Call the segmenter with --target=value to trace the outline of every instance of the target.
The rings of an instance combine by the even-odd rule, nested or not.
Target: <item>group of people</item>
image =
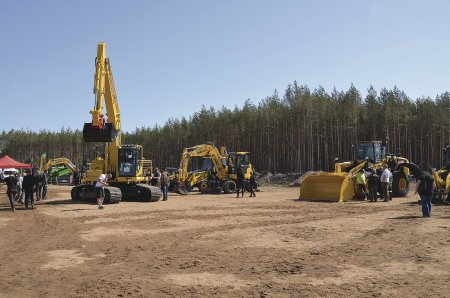
[[[369,168],[366,170],[363,168],[358,171],[355,176],[358,187],[359,193],[364,200],[368,200],[371,202],[378,202],[378,189],[381,182],[381,187],[380,198],[385,202],[392,201],[392,191],[393,175],[388,166],[384,164],[381,170],[377,172],[374,168]],[[367,183],[367,189],[365,188]]]
[[[256,185],[256,179],[255,175],[253,171],[250,171],[250,177],[248,181],[248,185],[246,185],[245,176],[243,166],[239,166],[236,173],[237,175],[236,186],[237,192],[237,196],[238,198],[241,192],[243,198],[246,187],[250,192],[250,196],[248,197],[256,197],[255,191]]]
[[[35,209],[34,198],[36,195],[36,200],[38,201],[46,199],[47,191],[47,177],[45,173],[36,172],[34,176],[31,171],[32,170],[27,169],[23,174],[17,174],[6,177],[3,182],[7,184],[7,194],[9,201],[11,210],[14,212],[16,209],[16,201],[21,204],[25,204],[25,210],[30,206],[32,210]]]
[[[149,184],[153,185],[160,188],[163,196],[163,201],[167,201],[168,199],[168,194],[170,183],[169,173],[168,172],[166,168],[162,168],[162,172],[158,169],[160,168],[155,168],[155,171],[153,177],[149,180]]]
[[[364,168],[358,171],[355,176],[358,187],[359,193],[363,198],[364,200],[368,200],[371,202],[376,202],[380,182],[381,184],[381,190],[380,195],[384,202],[392,201],[392,193],[393,175],[386,163],[382,168],[381,174],[376,171],[372,168],[368,168],[366,172]],[[428,172],[424,171],[416,184],[416,189],[414,195],[419,194],[421,200],[423,217],[431,217],[431,202],[433,195],[433,191],[436,187],[436,184],[432,175]],[[367,191],[366,191],[366,183],[367,185]]]

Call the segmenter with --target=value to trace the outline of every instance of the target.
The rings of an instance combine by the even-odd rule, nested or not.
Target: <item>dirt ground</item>
[[[347,203],[302,202],[297,200],[299,188],[264,186],[255,198],[237,198],[233,195],[204,195],[194,194],[186,196],[170,194],[169,201],[152,203],[126,202],[106,206],[104,210],[98,210],[95,204],[70,202],[70,186],[50,186],[48,201],[38,202],[35,211],[25,210],[21,204],[15,213],[10,211],[4,187],[0,195],[0,297],[108,297],[113,296],[160,297],[173,296],[290,297],[346,296],[361,297],[383,296],[422,297],[450,297],[450,206],[434,206],[431,219],[422,219],[420,206],[415,204],[417,197],[397,199],[388,203],[351,202]]]

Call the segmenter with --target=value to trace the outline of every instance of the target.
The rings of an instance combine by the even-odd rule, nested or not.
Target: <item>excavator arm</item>
[[[106,43],[98,43],[97,56],[95,62],[96,70],[94,79],[95,106],[89,111],[92,116],[92,122],[84,124],[83,133],[84,142],[114,142],[117,147],[121,144],[121,127],[120,114],[114,82],[111,67],[109,60],[106,56]],[[106,121],[103,112],[103,101],[105,103],[107,114],[107,119]]]
[[[54,158],[56,159],[51,159],[44,165],[43,170],[45,171],[49,169],[51,167],[62,165],[66,166],[69,169],[73,172],[74,172],[78,171],[77,167],[67,158]]]
[[[190,159],[193,157],[210,157],[214,166],[216,172],[219,179],[226,179],[227,173],[227,166],[224,162],[221,153],[226,153],[225,148],[221,148],[221,151],[213,145],[209,144],[202,144],[198,145],[184,149],[181,158],[179,170],[178,191],[181,194],[187,194],[187,190],[185,184],[186,180],[188,180],[189,176],[188,168]]]
[[[219,150],[214,145],[206,144],[198,145],[188,148],[184,149],[181,157],[180,168],[180,181],[186,179],[188,175],[188,167],[191,157],[211,157],[212,163],[213,161],[214,166],[219,178],[225,178],[227,167],[223,162]]]

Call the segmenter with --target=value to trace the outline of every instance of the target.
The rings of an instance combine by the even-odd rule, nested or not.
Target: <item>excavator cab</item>
[[[135,145],[123,145],[119,147],[118,158],[118,177],[134,177],[139,176],[139,173],[142,167],[142,162],[143,158],[142,151],[142,147]]]
[[[238,167],[242,166],[245,174],[247,172],[250,165],[250,153],[248,152],[230,152],[229,155],[230,160],[233,167],[231,171],[228,172],[235,174],[237,170]]]

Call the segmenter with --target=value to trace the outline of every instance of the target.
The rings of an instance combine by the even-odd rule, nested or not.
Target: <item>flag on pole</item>
[[[42,173],[44,168],[44,167],[46,163],[47,155],[46,151],[45,153],[42,154],[40,158],[40,166],[39,168]]]

